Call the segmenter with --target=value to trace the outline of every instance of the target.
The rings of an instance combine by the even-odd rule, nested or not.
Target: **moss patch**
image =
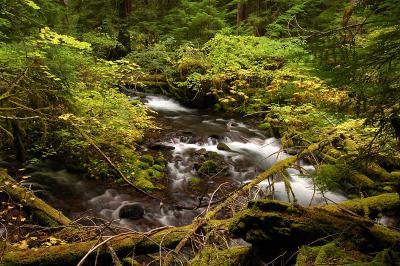
[[[247,247],[236,247],[228,249],[220,250],[213,248],[206,248],[200,253],[191,261],[190,261],[189,265],[198,266],[226,266],[241,265],[241,262],[245,257],[248,253],[250,249]]]

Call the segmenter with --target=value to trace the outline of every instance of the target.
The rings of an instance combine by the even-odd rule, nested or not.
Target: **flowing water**
[[[279,139],[268,137],[262,131],[240,119],[224,118],[198,110],[186,108],[174,100],[162,96],[146,95],[143,100],[147,106],[157,112],[160,120],[170,129],[158,141],[157,145],[168,149],[167,182],[165,193],[166,202],[162,202],[114,185],[105,185],[100,181],[83,179],[82,174],[69,172],[56,165],[30,169],[31,178],[24,185],[34,190],[36,194],[63,211],[70,217],[74,219],[84,216],[91,216],[115,221],[116,224],[142,231],[163,225],[182,225],[190,223],[194,217],[202,213],[209,202],[220,200],[230,192],[255,178],[262,171],[272,166],[275,162],[291,156],[282,151]],[[295,169],[288,169],[286,177],[290,182],[293,193],[287,193],[283,175],[273,183],[269,180],[264,181],[252,195],[254,197],[267,196],[271,198],[287,201],[295,201],[305,206],[326,203],[325,197],[337,203],[347,198],[343,195],[331,192],[322,193],[316,190],[311,179],[306,176],[314,170],[313,166],[301,160]],[[199,161],[212,157],[221,170],[214,175],[206,175],[199,173]],[[124,217],[123,211],[132,206],[140,206],[139,211],[145,213],[134,219]],[[188,210],[195,206],[202,206],[194,210]],[[147,148],[151,148],[154,143],[149,143]],[[174,208],[178,205],[185,208]]]

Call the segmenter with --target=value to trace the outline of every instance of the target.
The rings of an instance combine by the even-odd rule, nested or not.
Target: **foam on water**
[[[157,111],[169,112],[180,113],[189,113],[194,111],[185,107],[184,107],[174,100],[172,99],[160,96],[148,96],[146,97],[147,101],[145,104],[150,108]]]
[[[278,161],[287,159],[290,155],[284,152],[279,139],[265,137],[262,131],[252,127],[243,122],[232,119],[217,118],[212,115],[202,115],[201,111],[188,109],[174,100],[160,96],[146,96],[145,100],[148,107],[161,113],[170,123],[176,132],[172,138],[160,142],[161,144],[174,147],[167,163],[167,168],[169,184],[167,188],[168,196],[175,204],[182,206],[198,206],[200,196],[203,203],[209,201],[212,193],[223,181],[230,185],[230,190],[225,191],[225,196],[234,189],[252,180],[261,172],[269,168]],[[72,204],[79,204],[79,211],[74,215],[73,210],[69,213],[73,219],[90,210],[96,216],[139,231],[144,231],[163,225],[180,225],[189,224],[193,218],[200,214],[204,209],[190,210],[176,210],[172,206],[167,206],[154,199],[144,198],[142,194],[131,192],[127,194],[122,191],[103,187],[99,189],[97,185],[88,185],[88,181],[82,182],[83,178],[63,170],[51,170],[42,168],[32,174],[32,178],[25,182],[25,186],[39,192],[47,191],[56,197],[65,198],[65,203],[57,205],[64,210],[70,208]],[[327,197],[330,201],[339,202],[347,198],[337,193],[329,192],[323,193],[315,189],[312,179],[305,177],[304,173],[308,174],[315,170],[312,165],[301,161],[296,169],[287,169],[288,177],[294,196],[286,190],[285,184],[280,175],[275,179],[275,183],[271,184],[266,180],[259,184],[259,191],[254,192],[255,196],[266,196],[285,201],[294,201],[305,206],[325,203]],[[216,153],[218,157],[215,162],[220,162],[227,167],[223,177],[206,177],[198,173],[199,161],[215,157]],[[142,218],[136,219],[119,219],[120,209],[129,204],[141,204],[145,210]],[[193,176],[203,181],[201,188],[195,191],[191,185]],[[222,150],[218,149],[219,143],[224,143],[229,149]]]

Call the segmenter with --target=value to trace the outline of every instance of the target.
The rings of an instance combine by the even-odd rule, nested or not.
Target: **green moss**
[[[137,165],[138,168],[142,169],[146,169],[150,168],[150,164],[146,162],[139,162]]]
[[[213,248],[206,248],[191,261],[190,261],[189,265],[198,266],[227,266],[240,265],[243,258],[247,255],[251,248],[245,247],[235,247],[228,249],[220,250]]]
[[[54,227],[58,227],[59,225],[57,222],[52,219],[47,215],[43,212],[38,210],[33,210],[32,213],[32,220],[43,226]]]
[[[143,154],[140,158],[140,161],[143,162],[147,163],[152,166],[154,163],[154,159],[152,155],[148,154],[144,155]]]
[[[165,165],[167,161],[166,160],[163,154],[164,153],[159,152],[158,155],[155,160],[155,163],[162,165]]]
[[[370,266],[389,265],[399,265],[400,261],[400,252],[396,252],[390,249],[386,249],[379,253],[378,253],[372,261]]]
[[[135,180],[135,185],[147,191],[155,190],[156,188],[156,187],[152,182],[147,179],[143,178],[139,178]]]
[[[396,180],[396,179],[399,180],[400,178],[400,171],[394,171],[390,173],[390,175],[391,179]]]
[[[160,172],[164,172],[165,170],[165,165],[154,164],[152,168]]]
[[[214,173],[216,172],[218,167],[216,163],[215,162],[211,160],[206,160],[208,161],[203,162],[200,167],[198,171],[201,174],[207,174]]]
[[[196,185],[200,183],[201,181],[201,179],[197,177],[191,177],[189,180],[190,184],[192,185]]]
[[[152,168],[148,169],[147,172],[149,177],[159,179],[163,177],[163,174],[160,172]]]
[[[352,263],[357,262],[357,261],[353,259],[352,254],[347,253],[336,245],[333,241],[323,246],[311,247],[305,246],[301,248],[298,256],[296,262],[296,266],[315,265],[321,265],[325,263],[329,262],[336,265],[340,265]]]
[[[271,124],[267,122],[265,123],[263,123],[258,126],[259,128],[263,130],[267,130],[271,128]]]

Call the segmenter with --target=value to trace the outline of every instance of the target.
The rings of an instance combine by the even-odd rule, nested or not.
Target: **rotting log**
[[[265,200],[249,202],[248,208],[235,215],[229,229],[234,236],[242,238],[246,241],[265,248],[269,247],[287,249],[309,244],[322,239],[329,240],[340,237],[348,239],[355,242],[362,249],[370,249],[367,251],[378,251],[395,245],[400,240],[400,232],[393,230],[364,218],[345,211],[340,211],[335,208],[318,207],[306,208],[296,205],[289,204],[276,201]],[[375,203],[372,199],[365,202]],[[398,206],[398,197],[396,203]],[[344,206],[349,205],[347,202]]]
[[[10,177],[4,169],[0,169],[0,183],[1,189],[5,191],[10,197],[20,202],[24,206],[29,207],[33,209],[43,213],[47,216],[61,225],[67,225],[71,223],[71,220],[64,215],[61,211],[55,209],[44,201],[34,195],[32,192],[25,188],[20,186],[14,179]]]
[[[363,216],[369,213],[369,214],[374,216],[379,213],[388,214],[400,211],[400,201],[398,193],[386,193],[381,195],[358,199],[349,200],[339,203],[341,204],[332,204],[321,206],[314,207],[317,209],[321,209],[326,210],[332,213],[342,213],[343,211],[352,212],[358,215]]]
[[[335,235],[343,232],[357,236],[373,236],[381,243],[384,238],[383,247],[392,244],[400,238],[400,234],[385,227],[373,223],[357,215],[362,210],[366,208],[374,208],[386,211],[396,210],[400,205],[400,199],[396,193],[389,193],[373,197],[356,200],[351,200],[334,205],[327,205],[307,208],[275,201],[258,201],[250,202],[248,208],[240,212],[231,220],[217,220],[199,221],[187,226],[175,228],[168,228],[152,233],[133,233],[120,235],[108,242],[120,258],[128,256],[132,252],[136,255],[153,253],[159,251],[160,247],[174,249],[179,243],[187,244],[191,241],[187,239],[200,224],[205,232],[217,229],[230,230],[234,237],[241,237],[250,242],[258,239],[264,241],[268,240],[272,247],[278,248],[280,244],[283,249],[293,244],[300,245],[307,244],[314,240],[329,234]],[[24,250],[10,250],[5,252],[0,264],[5,265],[75,265],[94,247],[98,244],[99,240],[94,240],[63,245]],[[99,252],[99,258],[103,261],[113,261],[104,246]],[[88,257],[88,262],[93,258],[94,254]]]
[[[6,252],[0,260],[0,265],[15,266],[32,266],[77,265],[86,254],[100,242],[97,239],[92,241],[73,243],[62,245],[39,248],[35,249],[19,250],[13,250]],[[122,234],[113,238],[108,242],[110,247],[112,247],[116,254],[121,258],[128,256],[133,252],[135,255],[150,254],[166,248],[173,248],[193,229],[191,224],[183,227],[169,228],[150,234],[142,233],[132,233]],[[88,257],[86,261],[92,261],[96,255],[103,262],[113,262],[105,246],[100,247],[98,255],[94,252]],[[217,226],[227,228],[229,220],[211,221],[208,226],[213,227]]]
[[[189,265],[196,266],[227,266],[245,265],[245,263],[241,263],[246,260],[250,250],[250,247],[243,247],[240,246],[236,247],[220,250],[208,247],[201,251],[194,259],[189,262]]]

